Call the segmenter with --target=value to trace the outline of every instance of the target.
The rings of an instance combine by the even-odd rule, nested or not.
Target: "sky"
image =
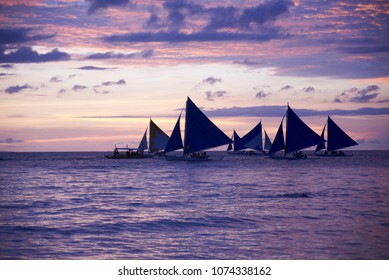
[[[359,143],[358,149],[389,149],[389,2],[385,0],[360,1],[314,0],[219,0],[215,1],[167,0],[156,1],[142,0],[65,0],[59,1],[37,0],[0,0],[0,151],[111,151],[115,145],[137,147],[151,118],[169,135],[188,96],[229,136],[235,129],[241,137],[260,121],[272,140],[288,105],[314,130],[320,134],[328,115],[354,139]]]

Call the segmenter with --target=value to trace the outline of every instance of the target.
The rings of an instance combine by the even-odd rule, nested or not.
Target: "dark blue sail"
[[[291,153],[309,147],[316,145],[320,143],[323,143],[323,139],[303,122],[294,112],[288,105],[287,111],[286,126],[286,153]]]
[[[328,132],[327,138],[328,137],[327,149],[328,151],[332,151],[352,146],[357,145],[359,144],[356,142],[341,129],[328,115],[328,122],[327,126]]]
[[[238,151],[244,149],[244,147],[241,142],[241,138],[234,129],[233,137],[234,139],[233,143],[234,141],[234,151]]]
[[[188,96],[186,106],[185,125],[184,154],[196,152],[207,149],[228,144],[231,143],[231,139],[214,124],[208,118],[192,101]]]
[[[175,151],[183,148],[181,133],[180,128],[180,124],[181,112],[180,114],[173,130],[168,142],[167,143],[165,149],[165,153]]]
[[[163,131],[153,122],[151,118],[150,119],[149,145],[149,148],[150,152],[154,153],[165,149],[167,143],[169,139],[169,136]]]
[[[270,150],[270,149],[272,145],[271,141],[267,134],[265,130],[264,129],[265,135],[265,136],[264,150]]]
[[[315,152],[317,152],[326,148],[325,145],[325,140],[324,136],[326,125],[325,125],[323,129],[320,137],[321,137],[323,142],[318,144],[316,147]]]
[[[256,150],[263,151],[262,138],[262,125],[260,121],[255,127],[244,136],[241,139],[241,141],[245,148],[250,148]]]
[[[282,119],[278,130],[272,145],[271,146],[269,152],[269,154],[273,154],[279,151],[284,149],[285,147],[284,141],[283,124],[284,116]]]

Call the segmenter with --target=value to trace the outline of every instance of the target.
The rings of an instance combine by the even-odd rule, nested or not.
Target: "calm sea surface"
[[[354,152],[348,157],[312,157],[305,160],[277,160],[256,156],[225,155],[224,160],[204,162],[168,161],[162,158],[114,160],[104,158],[104,153],[0,153],[0,259],[389,259],[389,151]]]

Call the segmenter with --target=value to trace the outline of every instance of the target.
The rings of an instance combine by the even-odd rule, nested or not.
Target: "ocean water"
[[[0,153],[0,259],[389,259],[389,151],[353,151],[349,157],[310,157],[305,160],[276,160],[258,156],[224,155],[223,160],[204,162],[168,161],[162,158],[114,160],[104,158],[104,153]]]

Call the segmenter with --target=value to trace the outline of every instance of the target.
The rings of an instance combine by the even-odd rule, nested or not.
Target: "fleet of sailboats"
[[[324,155],[344,155],[344,153],[338,150],[358,144],[339,127],[329,116],[320,136],[301,120],[288,104],[286,112],[282,119],[275,137],[273,143],[264,129],[261,121],[246,134],[241,138],[234,129],[232,138],[229,137],[219,128],[196,106],[192,100],[188,97],[186,102],[185,111],[185,116],[184,137],[181,136],[181,123],[182,111],[179,115],[170,137],[153,122],[150,117],[149,130],[149,144],[147,140],[148,127],[141,140],[137,149],[119,148],[115,146],[114,155],[106,157],[113,158],[139,158],[152,157],[158,155],[163,155],[168,159],[192,161],[201,161],[213,159],[205,151],[220,146],[228,145],[227,151],[232,151],[236,153],[243,151],[247,154],[251,154],[255,151],[269,154],[271,158],[307,158],[306,154],[301,151],[307,148],[316,146],[315,152],[325,150]],[[325,133],[327,127],[327,141],[325,138]],[[285,134],[284,131],[284,122],[285,124]]]

